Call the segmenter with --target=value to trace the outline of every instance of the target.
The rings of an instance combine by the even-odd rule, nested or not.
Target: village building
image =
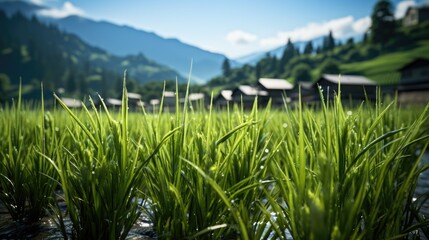
[[[339,88],[341,92],[341,97],[345,102],[349,101],[353,102],[360,101],[368,99],[373,101],[376,97],[377,86],[375,82],[363,76],[355,75],[345,75],[327,74],[323,74],[316,82],[314,86],[318,86],[322,92],[324,99],[333,99],[333,97],[337,95]],[[318,89],[316,88],[318,95]]]
[[[120,109],[120,108],[122,105],[122,100],[113,98],[108,98],[104,100],[103,100],[105,105],[106,105],[107,108],[115,109],[116,110]]]
[[[401,76],[400,82],[398,86],[398,101],[402,104],[427,104],[429,101],[429,59],[416,59],[399,69]]]
[[[273,107],[274,106],[283,106],[284,102],[290,102],[292,98],[288,97],[293,93],[294,89],[294,85],[292,84],[288,81],[284,79],[259,78],[258,83],[258,88],[268,93],[268,97],[271,99]]]
[[[292,102],[298,102],[300,97],[301,98],[301,102],[305,103],[308,105],[314,105],[314,104],[319,102],[320,101],[320,97],[317,84],[315,82],[309,81],[299,81],[294,85],[294,89],[289,96],[290,96]]]
[[[256,97],[258,98],[258,105],[261,106],[265,106],[268,100],[269,95],[268,92],[257,87],[255,87],[248,85],[241,85],[234,89],[231,96],[234,103],[243,104],[243,107],[248,109],[252,108],[253,105]]]
[[[231,90],[221,90],[220,92],[214,100],[215,106],[217,106],[219,108],[225,108],[232,100],[232,95],[233,91]]]
[[[416,7],[414,6],[408,8],[404,17],[402,21],[403,26],[411,26],[416,25],[427,20],[429,20],[429,6]]]
[[[72,108],[81,108],[82,106],[82,102],[78,100],[71,98],[67,98],[63,97],[62,99],[61,97],[61,100],[67,107],[71,109]]]
[[[164,110],[171,112],[175,112],[176,110],[176,93],[172,91],[164,91],[163,94],[163,106],[162,106]]]
[[[140,94],[136,93],[129,92],[128,94],[127,92],[128,100],[128,105],[130,110],[141,110],[141,108],[144,104],[141,99],[142,99],[142,96]]]

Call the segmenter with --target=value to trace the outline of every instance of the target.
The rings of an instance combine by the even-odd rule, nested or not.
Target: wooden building
[[[401,74],[400,84],[398,86],[398,99],[401,104],[409,104],[407,105],[416,104],[427,104],[429,101],[429,59],[415,59],[415,60],[407,64],[400,69],[399,70]]]
[[[411,26],[416,25],[424,21],[429,20],[429,6],[416,7],[414,6],[408,8],[404,17],[402,21],[403,26]]]
[[[339,85],[341,92],[341,98],[345,101],[359,102],[368,98],[371,100],[375,99],[377,86],[375,82],[363,76],[355,75],[345,75],[327,74],[323,74],[316,82],[315,87],[319,86],[323,93],[325,100],[329,97],[330,100],[338,93]]]
[[[258,88],[268,93],[268,96],[272,101],[273,106],[283,106],[284,102],[290,102],[291,100],[290,96],[293,92],[295,89],[293,84],[284,79],[259,78],[258,83]]]
[[[231,96],[233,102],[239,104],[243,103],[243,107],[248,109],[252,108],[254,102],[256,97],[258,98],[258,105],[263,106],[265,106],[268,100],[268,92],[257,87],[255,87],[248,85],[241,85],[234,89]]]
[[[214,105],[219,108],[225,108],[232,100],[232,95],[233,91],[231,90],[221,90],[220,92],[214,100]]]

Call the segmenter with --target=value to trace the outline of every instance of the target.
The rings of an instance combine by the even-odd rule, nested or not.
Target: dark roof
[[[418,67],[424,67],[424,66],[428,67],[429,65],[429,59],[417,58],[400,68],[399,71],[402,71],[415,68]]]
[[[377,84],[373,81],[363,76],[355,75],[345,75],[327,74],[323,74],[319,81],[322,79],[336,84],[349,85],[375,85]]]

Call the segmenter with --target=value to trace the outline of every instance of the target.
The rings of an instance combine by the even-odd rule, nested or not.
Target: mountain
[[[86,93],[99,91],[105,93],[109,92],[113,93],[121,89],[122,78],[125,68],[130,83],[156,81],[173,80],[177,78],[182,83],[186,79],[170,68],[160,65],[141,54],[122,57],[113,55],[99,48],[89,45],[75,35],[60,31],[57,26],[44,24],[34,17],[30,19],[19,13],[8,16],[0,10],[0,67],[0,81],[2,90],[11,84],[16,86],[20,78],[23,84],[37,86],[39,81],[43,81],[45,86],[52,90],[63,88],[73,95],[86,95]]]
[[[193,82],[204,83],[213,77],[221,73],[221,65],[226,56],[208,51],[182,42],[177,39],[166,39],[154,33],[124,25],[122,26],[106,21],[95,21],[84,17],[72,16],[60,19],[48,18],[37,16],[43,21],[47,21],[58,25],[60,29],[77,35],[83,40],[92,45],[104,49],[109,52],[116,55],[121,56],[131,55],[141,53],[150,59],[174,69],[184,76],[188,76],[190,70],[191,60],[193,61],[192,74],[192,78]],[[37,15],[40,10],[48,8],[21,1],[0,1],[0,9],[4,9],[8,15],[20,10],[25,16]],[[231,61],[231,65],[237,66],[237,62]]]
[[[210,52],[184,43],[176,39],[166,39],[159,36],[154,33],[133,28],[129,26],[121,26],[105,21],[96,21],[76,16],[72,16],[55,21],[59,27],[64,30],[75,34],[81,37],[84,41],[107,50],[112,53],[121,56],[140,52],[149,58],[175,69],[185,76],[189,74],[191,59],[193,60],[192,76],[195,81],[203,83],[221,72],[221,65],[226,56]]]

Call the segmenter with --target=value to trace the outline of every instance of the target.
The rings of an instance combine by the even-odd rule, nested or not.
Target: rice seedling
[[[124,80],[123,102],[119,121],[115,120],[104,105],[105,115],[97,111],[95,106],[92,102],[93,113],[84,108],[86,114],[83,121],[58,99],[60,103],[70,115],[74,122],[68,133],[72,139],[71,148],[63,148],[63,154],[59,155],[54,159],[47,157],[57,171],[60,177],[60,181],[67,207],[67,213],[73,225],[71,236],[74,239],[125,239],[128,233],[142,212],[143,197],[138,187],[144,179],[142,170],[150,159],[156,153],[159,146],[149,149],[144,149],[140,142],[129,138],[127,93]],[[63,216],[57,216],[57,224],[66,238],[67,231],[64,227]],[[168,133],[158,144],[162,144],[172,133]]]
[[[158,112],[128,113],[127,92],[124,86],[120,112],[109,111],[105,105],[98,110],[90,98],[90,109],[72,110],[57,99],[63,109],[54,109],[50,113],[40,106],[34,112],[20,103],[0,109],[0,133],[2,137],[0,175],[1,201],[15,220],[46,214],[45,207],[51,205],[51,214],[64,238],[83,239],[125,239],[143,213],[149,218],[158,239],[389,239],[418,237],[428,233],[429,222],[418,210],[427,201],[428,192],[417,198],[414,194],[419,174],[429,168],[420,161],[428,145],[429,127],[429,108],[401,109],[394,100],[383,104],[381,97],[374,103],[364,103],[355,107],[343,106],[339,93],[332,101],[322,101],[319,109],[307,107],[300,103],[295,110],[286,105],[284,109],[258,108],[256,102],[250,111],[237,104],[223,111],[214,111],[213,103],[209,109],[199,109],[203,104],[191,106],[187,100],[182,106],[177,95],[175,112],[164,112],[162,103]],[[57,205],[53,193],[56,188],[62,190],[66,208],[65,214]],[[70,218],[71,228],[67,227],[66,220]]]
[[[42,99],[40,112],[32,112],[29,106],[24,105],[19,97],[17,102],[10,107],[3,109],[2,120],[2,126],[3,140],[1,145],[0,184],[1,188],[0,200],[7,209],[12,219],[27,222],[34,222],[45,216],[49,204],[53,202],[57,176],[53,166],[47,162],[37,153],[42,152],[48,156],[51,156],[55,154],[58,141],[55,130],[52,123],[53,119],[49,112],[45,113]]]
[[[289,112],[288,125],[294,126],[286,129],[284,142],[281,146],[280,151],[270,165],[270,171],[276,180],[274,194],[267,194],[271,210],[276,213],[276,218],[271,220],[276,237],[286,239],[290,236],[294,239],[382,239],[405,237],[417,228],[429,223],[416,224],[416,219],[410,219],[410,208],[417,178],[420,173],[428,167],[417,168],[421,157],[414,154],[418,148],[425,150],[428,143],[428,134],[421,131],[428,119],[427,106],[418,118],[411,122],[405,124],[395,119],[400,111],[393,103],[385,106],[379,100],[374,109],[370,106],[345,111],[338,96],[333,105],[322,103],[323,110],[320,117],[300,106],[296,112]]]

